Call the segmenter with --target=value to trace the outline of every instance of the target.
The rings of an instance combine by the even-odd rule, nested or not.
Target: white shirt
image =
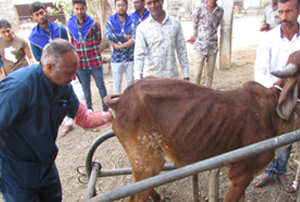
[[[278,5],[274,11],[273,6],[273,4],[270,5],[265,8],[262,22],[262,26],[265,22],[266,23],[270,25],[270,30],[274,28],[280,24],[279,18],[278,15]]]
[[[135,44],[134,59],[134,76],[135,80],[140,79],[147,76],[177,78],[179,77],[176,58],[175,49],[176,51],[178,60],[180,63],[183,73],[184,78],[189,77],[189,66],[188,62],[186,44],[183,33],[181,25],[178,19],[172,16],[166,14],[166,18],[164,20],[161,25],[151,17],[151,14],[147,19],[140,23],[137,28]]]
[[[275,82],[279,80],[279,78],[274,76],[269,73],[275,70],[281,70],[286,67],[286,63],[290,54],[300,49],[300,29],[293,37],[291,41],[290,41],[282,34],[281,30],[281,26],[277,26],[277,27],[270,31],[265,34],[265,38],[262,40],[257,49],[257,53],[256,58],[254,69],[254,80],[260,83],[264,86],[268,88],[272,86]]]

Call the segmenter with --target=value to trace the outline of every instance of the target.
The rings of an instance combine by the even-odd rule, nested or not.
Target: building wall
[[[19,26],[19,21],[17,13],[15,8],[12,3],[12,0],[0,0],[0,17],[1,19],[4,18],[10,22],[8,23],[11,23],[13,30],[17,31]]]

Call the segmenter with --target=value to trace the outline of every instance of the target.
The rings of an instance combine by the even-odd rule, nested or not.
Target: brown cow
[[[115,114],[113,125],[113,130],[127,153],[133,172],[134,180],[139,181],[159,174],[165,162],[169,161],[180,167],[248,145],[277,136],[300,128],[300,119],[298,119],[300,108],[297,104],[298,92],[298,83],[300,79],[300,59],[300,51],[291,55],[287,64],[295,70],[291,75],[283,75],[286,79],[280,79],[276,84],[284,90],[273,87],[268,89],[255,82],[247,82],[242,86],[234,90],[226,91],[220,91],[194,84],[190,82],[176,79],[163,79],[145,78],[128,87],[118,99],[108,96],[104,100],[106,104],[114,110]],[[275,151],[270,151],[228,165],[229,186],[224,201],[229,202],[236,202],[244,196],[244,192],[252,179],[265,169],[274,157]],[[152,189],[129,197],[128,201],[142,202],[147,200],[150,195],[154,201],[161,201],[165,200],[154,190]]]

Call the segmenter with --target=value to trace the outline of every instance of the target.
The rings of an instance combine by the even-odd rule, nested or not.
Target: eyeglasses
[[[8,30],[1,31],[1,34],[10,33],[11,31],[11,29],[6,29]]]
[[[116,7],[126,7],[128,5],[124,4],[116,4]]]

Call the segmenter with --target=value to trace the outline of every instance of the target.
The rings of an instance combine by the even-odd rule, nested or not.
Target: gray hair
[[[43,50],[41,59],[41,63],[44,67],[49,62],[51,62],[56,68],[56,72],[59,72],[60,70],[60,64],[63,57],[66,53],[72,51],[76,52],[76,50],[75,46],[71,44],[71,43],[64,39],[56,38],[45,46]]]

